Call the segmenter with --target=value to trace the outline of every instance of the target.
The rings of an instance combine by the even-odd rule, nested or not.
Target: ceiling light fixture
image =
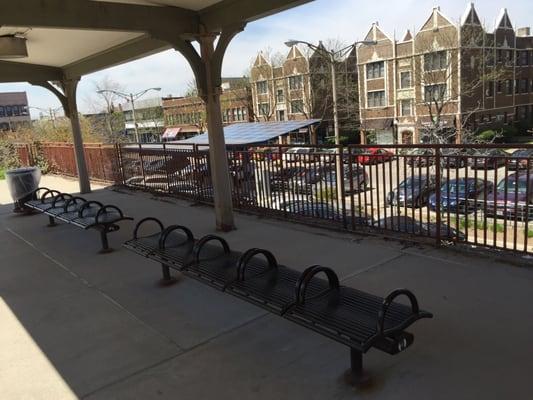
[[[0,36],[0,58],[8,59],[23,58],[28,57],[27,44],[26,38],[20,35],[7,35],[5,36]]]

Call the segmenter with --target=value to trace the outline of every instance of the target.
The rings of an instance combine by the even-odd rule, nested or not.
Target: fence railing
[[[37,157],[46,162],[50,171],[56,173],[68,176],[77,176],[77,169],[75,159],[75,155],[73,144],[69,143],[40,143],[38,144],[17,144],[16,146],[20,160],[23,165],[37,165]],[[97,144],[85,144],[84,149],[87,166],[90,179],[116,183],[121,182],[116,145]]]
[[[376,230],[437,243],[463,243],[525,253],[533,252],[529,239],[533,234],[528,222],[533,215],[533,145],[520,145],[519,152],[497,145],[389,145],[378,147],[366,145],[327,147],[278,145],[272,147],[228,148],[228,163],[230,171],[234,206],[238,209],[354,231]],[[208,149],[204,146],[168,144],[119,145],[117,152],[124,185],[176,195],[202,202],[212,202],[213,198]]]

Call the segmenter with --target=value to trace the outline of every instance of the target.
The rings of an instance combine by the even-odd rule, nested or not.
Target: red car
[[[391,161],[395,154],[385,149],[379,148],[367,148],[364,153],[357,156],[357,163],[366,165],[371,164],[376,164]]]

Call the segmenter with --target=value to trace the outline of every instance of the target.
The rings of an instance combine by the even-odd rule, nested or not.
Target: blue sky
[[[467,5],[465,1],[449,0],[433,1],[425,0],[403,0],[400,7],[398,1],[388,0],[365,2],[358,0],[318,0],[299,7],[249,24],[244,32],[240,33],[229,46],[224,62],[223,76],[241,76],[260,49],[269,48],[273,50],[286,52],[288,49],[282,44],[288,39],[297,39],[313,42],[323,39],[336,38],[348,43],[363,39],[373,22],[378,21],[382,30],[391,35],[402,36],[406,29],[416,30],[425,22],[434,6],[439,5],[443,13],[455,22],[459,20]],[[149,87],[161,87],[163,95],[182,95],[192,78],[192,72],[183,57],[174,51],[167,51],[162,53],[83,77],[79,87],[78,96],[79,108],[84,112],[94,111],[94,107],[91,103],[96,96],[94,92],[94,83],[106,76],[122,85],[126,91],[137,91]],[[515,28],[533,25],[533,0],[507,0],[507,4],[494,0],[484,0],[475,3],[479,16],[489,29],[492,29],[501,8],[506,6]],[[30,105],[43,108],[56,107],[60,105],[53,95],[49,94],[46,90],[22,83],[20,84],[0,84],[0,91],[27,91]],[[40,112],[32,109],[32,114],[35,118]]]

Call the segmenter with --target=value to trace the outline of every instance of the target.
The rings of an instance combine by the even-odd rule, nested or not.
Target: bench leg
[[[166,264],[161,263],[162,271],[163,278],[159,281],[159,286],[168,286],[173,284],[177,282],[177,279],[171,276],[170,269]]]
[[[371,382],[370,377],[364,372],[363,367],[363,353],[353,348],[350,348],[350,363],[351,361],[350,370],[346,374],[346,379],[349,384],[358,388],[364,388],[368,386]]]
[[[100,231],[100,235],[102,247],[99,253],[102,254],[108,253],[113,251],[109,246],[107,234],[107,229],[103,229],[101,230]]]
[[[47,226],[48,227],[53,227],[57,225],[55,221],[55,218],[51,216],[48,216],[49,220],[49,222]]]

